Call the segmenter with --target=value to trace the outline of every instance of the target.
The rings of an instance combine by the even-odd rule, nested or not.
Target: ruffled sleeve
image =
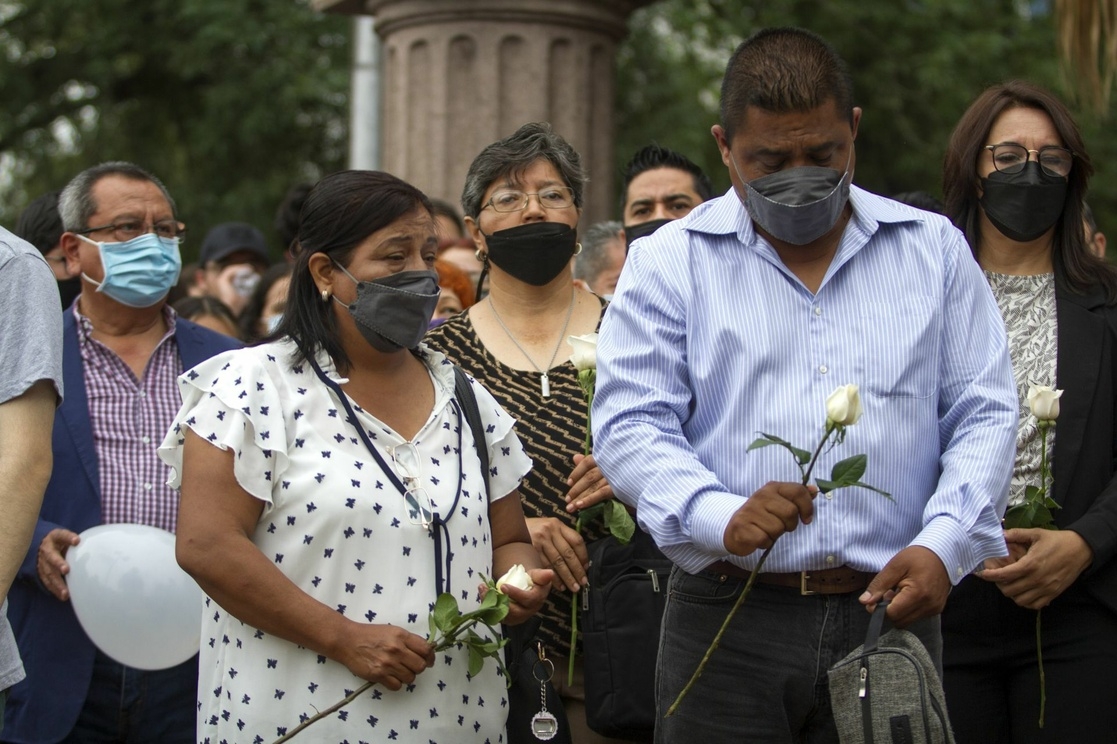
[[[256,499],[272,504],[272,489],[288,466],[287,437],[279,381],[271,375],[277,371],[274,361],[269,365],[258,347],[227,352],[210,359],[181,375],[178,380],[183,404],[158,451],[159,456],[171,469],[170,486],[180,488],[185,428],[191,429],[201,438],[221,449],[234,451],[233,470],[237,483]]]
[[[490,463],[490,494],[493,501],[502,498],[518,488],[522,479],[532,469],[532,463],[514,429],[515,421],[482,385],[470,376],[469,379],[477,401],[482,424],[484,428]]]

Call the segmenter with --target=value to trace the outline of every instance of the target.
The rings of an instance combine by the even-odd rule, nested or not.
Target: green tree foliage
[[[0,166],[0,222],[10,226],[24,203],[44,191],[60,188],[80,169],[105,160],[133,160],[165,181],[189,230],[184,255],[195,257],[206,229],[220,221],[246,220],[270,232],[276,207],[291,184],[342,167],[345,158],[350,18],[318,15],[300,0],[243,0],[237,3],[208,0],[51,0],[47,2],[0,2],[0,101]]]
[[[884,195],[920,189],[941,196],[941,164],[950,132],[969,103],[987,86],[1011,78],[1028,79],[1057,91],[1069,102],[1073,99],[1059,71],[1055,27],[1044,3],[1022,3],[1018,0],[899,0],[890,3],[855,0],[664,0],[635,13],[618,57],[618,169],[638,149],[652,140],[681,151],[704,167],[720,188],[728,188],[728,175],[708,129],[718,121],[719,88],[725,65],[735,47],[752,32],[763,27],[792,25],[807,28],[826,38],[849,63],[854,80],[855,103],[864,109],[857,141],[857,184]],[[1087,111],[1075,110],[1097,169],[1090,196],[1102,227],[1117,235],[1117,187],[1110,175],[1117,145],[1104,131],[1105,124]]]

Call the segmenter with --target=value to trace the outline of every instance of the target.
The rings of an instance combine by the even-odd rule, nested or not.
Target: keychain
[[[546,683],[550,681],[553,676],[554,670],[553,662],[546,658],[542,643],[537,643],[539,657],[532,670],[533,676],[540,683],[541,710],[531,719],[531,729],[534,736],[541,741],[548,741],[555,737],[558,731],[558,719],[547,710],[546,702],[547,698]]]

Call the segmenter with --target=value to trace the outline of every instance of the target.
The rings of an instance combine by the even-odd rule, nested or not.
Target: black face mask
[[[638,239],[652,234],[661,227],[674,220],[668,219],[657,219],[651,221],[625,227],[626,254],[631,248],[632,243]]]
[[[995,170],[982,180],[983,192],[980,202],[989,220],[1000,232],[1014,241],[1027,242],[1037,239],[1055,225],[1063,212],[1068,182],[1066,177],[1048,175],[1035,161],[1028,161],[1021,172],[1013,174],[1005,174]]]
[[[63,310],[68,309],[75,299],[81,292],[81,279],[79,275],[68,279],[58,280],[57,283]]]
[[[534,286],[543,286],[556,278],[577,252],[576,231],[565,223],[547,222],[534,222],[498,231],[485,236],[489,260],[502,270],[517,279]]]
[[[363,337],[375,349],[387,353],[416,347],[427,331],[440,294],[437,273],[427,270],[403,271],[371,281],[359,281],[342,267],[337,267],[357,284],[357,298],[347,306],[335,297],[337,302],[348,309]]]

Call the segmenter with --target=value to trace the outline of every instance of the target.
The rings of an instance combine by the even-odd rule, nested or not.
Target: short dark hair
[[[435,217],[445,217],[451,220],[456,226],[460,235],[452,237],[463,237],[468,235],[462,217],[454,206],[448,202],[440,199],[431,199]],[[452,236],[442,236],[440,237],[447,238]]]
[[[392,175],[378,171],[348,170],[329,175],[320,180],[307,195],[296,240],[297,256],[292,272],[287,307],[276,335],[289,335],[297,346],[296,360],[313,358],[321,348],[331,357],[339,372],[345,373],[351,364],[339,340],[333,302],[323,303],[309,268],[309,258],[317,253],[325,253],[337,265],[347,267],[357,246],[371,235],[416,210],[423,210],[433,218],[433,208],[428,197],[415,187]]]
[[[289,188],[278,207],[274,218],[274,227],[280,243],[284,252],[291,252],[293,244],[297,236],[298,232],[300,214],[307,195],[314,184],[299,181]]]
[[[737,127],[742,123],[748,107],[752,106],[778,114],[810,111],[830,100],[834,101],[839,111],[853,121],[853,85],[848,66],[832,47],[818,35],[801,28],[781,27],[758,31],[740,44],[728,62],[721,86],[720,118],[727,142],[731,144]]]
[[[481,210],[483,195],[492,183],[504,176],[518,177],[538,160],[545,159],[554,166],[567,186],[574,191],[574,206],[582,207],[584,186],[588,179],[582,166],[580,156],[566,140],[554,132],[550,124],[545,122],[524,124],[513,134],[486,147],[472,162],[467,173],[461,200],[463,211],[466,216],[476,219]]]
[[[61,236],[64,231],[58,205],[60,191],[53,191],[42,195],[31,201],[20,214],[13,232],[36,247],[44,255],[58,245]]]
[[[582,250],[575,258],[574,278],[590,282],[594,281],[607,266],[607,257],[606,248],[612,240],[619,239],[623,226],[620,221],[605,221],[590,226],[581,239]]]
[[[1092,209],[1087,201],[1083,201],[1082,208],[1083,221],[1089,230],[1092,236],[1099,231],[1097,221]]]
[[[163,183],[154,175],[137,165],[123,161],[110,161],[86,169],[73,178],[62,191],[59,198],[59,210],[65,231],[76,231],[89,227],[88,221],[97,210],[97,205],[93,202],[92,191],[96,183],[107,176],[118,175],[133,180],[151,182],[159,188],[171,208],[172,214],[176,213],[175,203]]]
[[[1076,292],[1088,292],[1100,285],[1111,303],[1117,301],[1117,271],[1088,250],[1083,229],[1082,206],[1093,168],[1078,127],[1066,106],[1050,92],[1030,82],[1015,80],[992,86],[979,95],[962,116],[951,135],[944,160],[943,183],[945,213],[965,235],[975,259],[980,256],[980,229],[982,209],[978,192],[977,164],[995,121],[1004,111],[1015,108],[1029,108],[1047,113],[1064,146],[1074,153],[1062,215],[1056,223],[1053,256],[1058,278]]]
[[[216,317],[226,321],[232,329],[238,329],[238,323],[231,309],[223,301],[211,296],[187,296],[174,301],[173,308],[177,315],[187,320],[194,321],[198,318],[206,316]]]
[[[700,167],[684,155],[673,150],[652,143],[637,151],[625,167],[623,174],[623,183],[621,193],[621,207],[622,213],[628,196],[628,189],[632,181],[641,173],[660,168],[671,168],[685,172],[692,176],[694,190],[703,201],[709,200],[713,195],[713,188],[709,178]]]

